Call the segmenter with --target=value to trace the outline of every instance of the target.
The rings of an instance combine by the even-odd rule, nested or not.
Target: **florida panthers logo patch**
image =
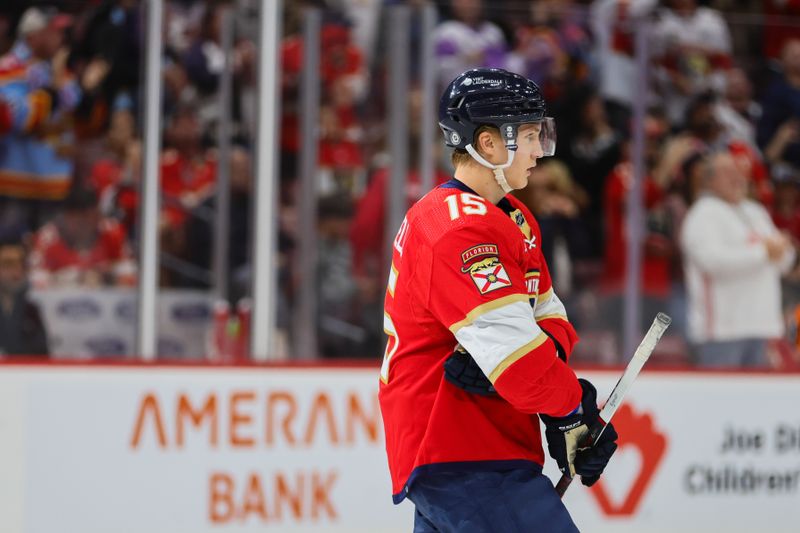
[[[490,257],[474,263],[466,267],[462,268],[462,271],[469,274],[481,294],[485,294],[492,291],[506,287],[511,286],[511,282],[502,264],[497,257]]]

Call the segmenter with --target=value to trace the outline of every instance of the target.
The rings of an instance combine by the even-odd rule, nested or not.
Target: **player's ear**
[[[491,130],[485,130],[480,132],[477,138],[476,147],[479,152],[483,155],[492,155],[497,144],[497,140],[493,134]]]

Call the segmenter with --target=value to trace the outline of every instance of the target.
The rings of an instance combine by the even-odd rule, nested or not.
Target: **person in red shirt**
[[[183,226],[191,210],[212,194],[216,178],[216,159],[203,146],[201,138],[201,129],[196,110],[190,106],[183,106],[176,111],[165,134],[165,143],[168,147],[162,153],[160,162],[162,199],[163,204],[162,215],[162,223],[171,226]]]
[[[320,151],[320,163],[326,167],[336,163],[348,165],[363,163],[358,143],[361,127],[356,117],[355,106],[365,93],[366,77],[363,54],[353,42],[348,24],[333,17],[323,23],[321,34],[320,80],[323,86],[323,94],[330,99],[323,106],[323,122],[321,126]],[[283,106],[281,122],[281,149],[294,153],[298,152],[301,138],[299,119],[299,84],[303,58],[303,40],[300,34],[288,36],[281,44],[282,73],[281,84]],[[327,125],[331,122],[336,123],[335,132]]]
[[[564,473],[581,476],[587,486],[597,481],[616,447],[616,432],[609,424],[595,446],[577,449],[590,427],[600,423],[594,386],[577,378],[566,363],[578,338],[553,287],[540,247],[541,235],[536,221],[523,203],[506,193],[524,187],[537,159],[555,152],[554,120],[545,116],[544,100],[536,83],[504,70],[483,68],[466,71],[453,80],[440,101],[439,120],[447,145],[454,148],[455,178],[428,193],[408,211],[395,238],[384,310],[384,328],[389,337],[380,374],[379,396],[395,503],[408,498],[416,505],[415,532],[462,531],[476,532],[545,530],[553,532],[578,531],[550,482],[540,471],[544,458],[538,415],[545,424],[549,452]]]
[[[114,112],[111,117],[111,122],[106,137],[103,155],[95,160],[89,173],[88,182],[97,193],[98,197],[102,199],[108,189],[116,186],[125,179],[125,173],[130,148],[138,143],[135,132],[135,119],[133,113],[126,109],[121,109]]]
[[[645,311],[642,317],[651,316],[664,307],[672,289],[672,261],[676,249],[671,238],[671,227],[665,203],[667,186],[661,182],[660,161],[663,143],[668,126],[665,119],[656,115],[648,115],[645,119],[645,168],[649,170],[642,183],[641,193],[645,211],[646,223],[643,237],[640,275]],[[635,177],[630,151],[630,143],[625,144],[623,161],[619,162],[606,180],[604,191],[604,229],[606,233],[602,289],[608,305],[607,326],[619,331],[619,323],[615,319],[621,311],[627,268],[628,232],[626,228],[629,193],[634,184]]]
[[[96,193],[90,190],[77,189],[65,200],[62,212],[54,221],[45,225],[35,234],[31,257],[32,271],[31,276],[32,284],[38,288],[69,285],[90,286],[133,286],[136,281],[135,266],[124,229],[114,220],[100,217]]]

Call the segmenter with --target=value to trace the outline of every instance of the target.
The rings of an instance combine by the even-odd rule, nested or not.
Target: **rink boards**
[[[7,533],[74,533],[335,532],[411,532],[412,504],[392,505],[377,398],[377,367],[228,367],[48,365],[0,365],[0,531]],[[591,532],[754,531],[769,523],[771,531],[795,531],[800,518],[800,414],[797,409],[800,375],[658,372],[645,370],[634,386],[629,399],[614,421],[621,436],[620,448],[602,481],[591,491],[575,482],[564,499],[579,528]],[[619,372],[578,372],[596,383],[601,398],[609,393]],[[555,479],[555,469],[550,462],[545,470]]]

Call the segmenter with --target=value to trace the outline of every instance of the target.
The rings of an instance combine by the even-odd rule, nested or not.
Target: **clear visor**
[[[544,154],[544,156],[552,156],[555,154],[556,144],[556,125],[554,119],[551,117],[545,117],[541,122],[541,128],[539,136],[540,144]]]

